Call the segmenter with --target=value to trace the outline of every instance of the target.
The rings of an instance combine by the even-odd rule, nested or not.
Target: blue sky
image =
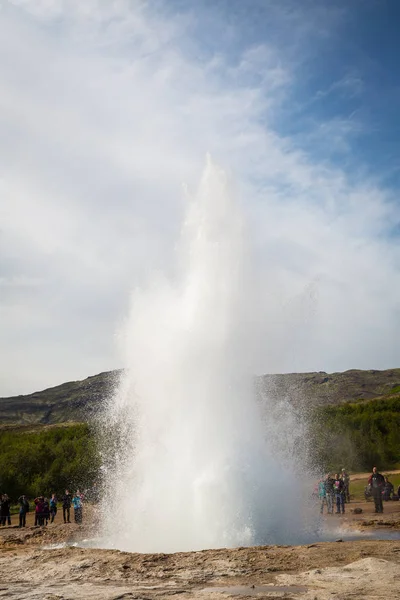
[[[185,205],[182,183],[195,193],[208,153],[227,171],[241,203],[263,289],[265,346],[260,346],[256,372],[398,367],[399,304],[400,295],[398,231],[399,219],[399,72],[397,66],[400,5],[394,0],[356,0],[352,2],[247,0],[149,1],[2,0],[0,16],[0,102],[0,323],[3,365],[0,381],[0,395],[26,392],[124,365],[120,347],[132,287],[143,285],[153,270],[170,272]]]
[[[323,155],[343,166],[371,169],[389,185],[397,185],[399,168],[398,153],[400,122],[398,115],[400,84],[398,67],[400,6],[395,0],[364,0],[327,2],[323,0],[270,2],[263,0],[245,1],[200,2],[198,12],[202,17],[192,26],[197,48],[204,61],[216,53],[224,52],[232,63],[236,62],[245,48],[267,42],[279,49],[281,63],[290,63],[294,71],[295,81],[285,101],[276,112],[275,127],[280,133],[299,136],[301,146],[305,147],[304,137],[319,123],[336,122],[346,130],[346,140],[342,147],[332,147],[326,142]],[[186,9],[188,2],[171,3],[168,10]],[[314,139],[307,148],[309,152],[315,151]],[[227,30],[221,29],[221,21],[226,25]],[[357,154],[354,161],[351,153]]]
[[[396,184],[399,171],[398,149],[400,126],[398,115],[400,84],[397,58],[399,49],[398,30],[400,19],[400,6],[396,1],[372,2],[311,2],[302,4],[304,12],[322,9],[321,19],[316,24],[315,29],[307,33],[306,53],[300,54],[296,71],[296,83],[278,125],[279,132],[304,134],[316,123],[337,122],[347,126],[346,143],[341,147],[333,147],[329,156],[329,140],[323,149],[330,159],[350,168],[367,168],[390,184]],[[288,44],[287,52],[293,56],[296,52],[296,48],[291,49],[290,32],[284,27],[284,37]],[[266,28],[261,27],[260,38],[265,34]],[[312,144],[308,148],[309,152],[315,151]],[[292,7],[302,3],[290,3]]]

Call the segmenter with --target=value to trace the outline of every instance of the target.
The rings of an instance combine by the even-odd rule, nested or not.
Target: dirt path
[[[375,514],[374,501],[352,502],[345,505],[345,515],[331,515],[325,517],[328,522],[334,522],[350,529],[362,529],[368,527],[398,529],[400,534],[400,502],[389,501],[384,503],[384,514]],[[353,512],[355,508],[363,510],[361,514],[356,514]]]
[[[384,502],[384,511],[383,515],[376,515],[374,509],[374,505],[373,501],[351,501],[346,507],[346,511],[345,515],[330,515],[325,517],[329,523],[343,524],[347,527],[354,527],[358,528],[368,526],[400,528],[400,502]],[[64,526],[61,510],[56,514],[55,524],[49,524],[47,528],[48,536],[51,537],[51,530],[56,526],[62,525],[63,536],[72,537],[78,526],[73,522]],[[95,528],[97,517],[96,510],[91,506],[86,506],[85,509],[83,523],[83,528],[90,536],[90,530]],[[18,515],[12,515],[12,527],[0,527],[0,537],[11,530],[13,530],[18,523]],[[32,512],[27,514],[27,527],[34,527],[34,513]],[[356,514],[353,512],[355,508],[361,508],[362,514]],[[318,514],[318,506],[315,507],[316,515]]]

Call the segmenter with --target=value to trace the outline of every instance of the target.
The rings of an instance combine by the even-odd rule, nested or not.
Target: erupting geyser
[[[126,371],[117,393],[110,403],[104,425],[107,447],[104,467],[106,488],[103,504],[103,532],[109,546],[131,551],[162,552],[190,550],[217,547],[300,541],[300,484],[296,481],[295,468],[287,459],[281,458],[268,435],[254,391],[254,340],[256,325],[251,287],[254,279],[249,271],[241,215],[229,192],[225,173],[208,161],[198,192],[188,209],[176,255],[176,270],[173,278],[156,277],[145,289],[134,290],[126,334]]]

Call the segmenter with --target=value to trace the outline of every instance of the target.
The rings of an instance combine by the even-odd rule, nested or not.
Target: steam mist
[[[268,543],[294,543],[302,540],[301,488],[292,454],[280,450],[276,441],[287,439],[293,424],[290,418],[271,416],[267,428],[255,395],[253,361],[258,317],[255,313],[256,278],[251,271],[246,238],[240,212],[230,192],[224,172],[208,161],[196,196],[190,203],[176,253],[175,277],[168,279],[162,276],[154,277],[146,289],[134,290],[126,332],[126,351],[127,369],[117,393],[110,403],[103,429],[108,440],[104,471],[106,490],[103,505],[103,533],[108,546],[133,551],[178,551]]]

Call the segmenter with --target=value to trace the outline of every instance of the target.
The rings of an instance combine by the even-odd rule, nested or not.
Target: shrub
[[[15,501],[22,493],[32,498],[42,494],[48,496],[53,492],[61,496],[66,487],[73,489],[90,487],[96,479],[100,463],[100,458],[96,448],[95,440],[87,424],[72,424],[71,425],[44,427],[30,429],[26,427],[0,430],[0,493],[6,493]]]

